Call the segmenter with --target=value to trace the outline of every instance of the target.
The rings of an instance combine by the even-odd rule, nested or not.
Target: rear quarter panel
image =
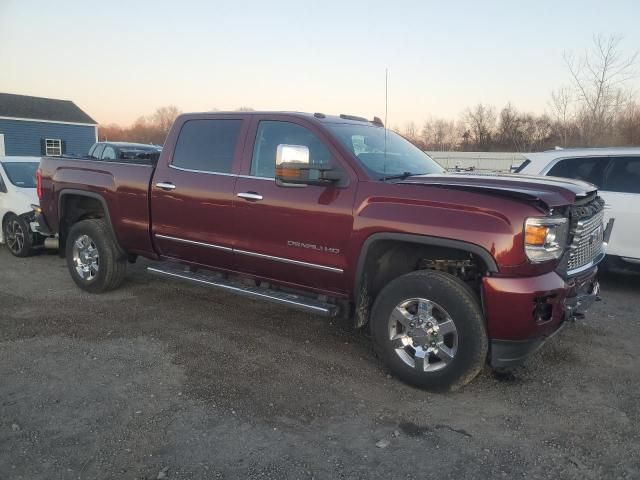
[[[61,197],[74,192],[87,192],[101,197],[106,205],[115,236],[122,248],[129,253],[154,256],[149,230],[150,222],[148,197],[149,185],[154,167],[147,165],[81,160],[43,158],[41,162],[42,182],[42,192],[41,207],[53,231],[59,231],[60,201]]]

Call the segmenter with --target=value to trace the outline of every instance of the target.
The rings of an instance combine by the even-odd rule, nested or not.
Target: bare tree
[[[489,150],[495,129],[496,117],[494,108],[487,105],[479,104],[472,109],[467,109],[463,117],[469,131],[469,138],[479,150]]]
[[[619,143],[625,146],[640,145],[640,105],[634,102],[629,104],[620,116],[617,122],[616,130],[619,134]]]
[[[567,147],[568,141],[575,115],[573,111],[573,105],[574,97],[572,88],[566,85],[560,87],[556,90],[552,91],[550,105],[553,119],[555,123],[555,129],[561,141],[561,147]]]
[[[173,124],[175,119],[181,112],[176,106],[171,105],[158,108],[150,117],[149,122],[156,127],[159,132],[160,132],[166,137],[170,129]]]
[[[522,151],[522,137],[521,126],[522,120],[518,111],[510,102],[500,111],[498,131],[498,141],[506,147],[510,147],[518,151]]]
[[[606,136],[610,135],[613,127],[615,118],[630,101],[631,95],[626,85],[629,81],[637,76],[636,68],[638,57],[638,51],[628,56],[623,55],[620,48],[622,37],[598,35],[593,38],[593,45],[591,49],[578,56],[564,52],[564,59],[570,74],[579,106],[578,119],[584,142],[589,145],[593,145]]]

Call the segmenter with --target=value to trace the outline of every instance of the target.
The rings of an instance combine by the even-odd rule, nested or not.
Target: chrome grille
[[[573,236],[573,240],[569,248],[569,257],[567,266],[567,270],[570,272],[592,263],[597,256],[602,252],[603,245],[604,227],[603,222],[604,212],[602,210],[592,216],[578,221]]]

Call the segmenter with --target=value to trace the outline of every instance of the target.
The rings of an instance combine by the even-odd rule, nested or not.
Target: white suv
[[[640,148],[584,148],[580,149],[561,149],[537,153],[524,153],[526,160],[516,171],[517,173],[565,177],[584,180],[594,184],[598,187],[600,196],[605,200],[605,225],[609,218],[615,218],[615,223],[607,250],[608,255],[617,257],[621,260],[635,264],[640,264]]]
[[[36,232],[36,225],[33,218],[32,204],[38,205],[38,199],[36,191],[36,172],[40,161],[40,157],[0,157],[0,218],[1,224],[0,243],[6,243],[8,248],[13,255],[21,257],[27,256],[31,253],[34,246],[42,242],[43,237]]]

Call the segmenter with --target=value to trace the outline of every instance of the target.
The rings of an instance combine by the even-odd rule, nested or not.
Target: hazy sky
[[[623,46],[629,52],[640,48],[640,0],[614,1],[563,0],[499,1],[402,1],[302,1],[236,1],[58,0],[0,0],[0,91],[73,100],[99,122],[127,124],[163,105],[173,104],[185,112],[248,106],[258,109],[297,110],[384,116],[384,68],[389,67],[389,124],[402,126],[410,119],[420,123],[430,116],[456,118],[464,108],[480,101],[500,106],[511,100],[521,110],[544,112],[551,90],[568,80],[561,53],[587,48],[594,33],[625,35]]]

